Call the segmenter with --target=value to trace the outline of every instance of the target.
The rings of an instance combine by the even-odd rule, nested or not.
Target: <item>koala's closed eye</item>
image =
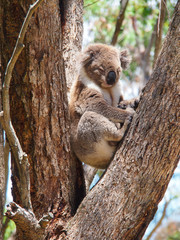
[[[105,74],[105,72],[104,68],[100,66],[98,70],[99,70],[101,74]]]
[[[100,68],[94,70],[94,72],[100,75],[105,75],[105,72],[103,68],[102,67],[98,67]]]

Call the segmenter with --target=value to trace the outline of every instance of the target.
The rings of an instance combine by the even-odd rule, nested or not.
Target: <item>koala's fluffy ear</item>
[[[88,51],[88,49],[86,50],[85,51],[81,53],[80,58],[81,56],[81,61],[80,61],[83,66],[87,65],[87,64],[92,62],[94,58],[94,52],[93,51],[89,49]]]
[[[129,65],[131,61],[131,56],[130,58],[129,51],[127,49],[123,49],[125,50],[120,51],[120,55],[121,67],[124,69],[126,69]]]

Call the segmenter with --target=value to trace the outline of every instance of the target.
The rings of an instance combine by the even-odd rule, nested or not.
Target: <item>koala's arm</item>
[[[139,98],[134,98],[130,100],[123,100],[119,102],[118,107],[118,108],[122,109],[133,108],[135,111],[137,109],[139,102]]]
[[[131,120],[132,117],[134,113],[134,110],[132,109],[125,110],[123,109],[117,108],[107,104],[107,102],[103,99],[101,95],[97,93],[89,94],[91,95],[86,94],[86,97],[76,103],[76,111],[82,115],[85,111],[92,111],[102,115],[107,118],[111,121],[115,123],[125,123],[123,122],[127,119]]]
[[[110,120],[115,123],[122,123],[127,119],[131,120],[132,117],[134,113],[134,111],[129,109],[127,110],[114,107],[113,107],[109,105],[104,101],[100,101],[102,102],[99,102],[98,107],[97,105],[94,109],[94,112],[98,113],[104,116]]]

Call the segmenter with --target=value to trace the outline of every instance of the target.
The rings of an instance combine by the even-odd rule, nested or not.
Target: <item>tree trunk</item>
[[[77,213],[67,226],[67,239],[116,239],[137,240],[142,238],[147,227],[154,216],[159,202],[162,198],[179,160],[180,146],[179,137],[180,133],[178,125],[178,108],[180,104],[178,93],[180,74],[179,70],[180,62],[179,28],[180,18],[180,2],[178,1],[167,37],[153,73],[142,94],[137,113],[134,117],[129,130],[124,140],[120,145],[111,164],[103,178],[100,181],[90,192],[83,201],[78,209]]]
[[[66,53],[66,58],[70,58],[70,54],[74,55],[81,45],[82,33],[82,10],[83,2],[78,0],[71,4],[65,1],[48,1],[44,2],[33,16],[26,35],[25,44],[25,48],[22,52],[15,66],[11,83],[10,95],[11,97],[11,118],[17,134],[23,149],[28,155],[30,166],[31,188],[31,198],[33,206],[33,210],[37,218],[50,211],[63,222],[74,213],[85,194],[82,166],[72,155],[70,151],[69,136],[69,119],[65,70],[63,56],[63,45],[65,48],[65,39],[67,38],[71,47],[75,51]],[[7,63],[11,56],[21,26],[31,1],[1,0],[1,22],[3,22],[1,34],[2,72],[3,78]],[[15,162],[12,156],[12,163],[13,197],[15,202],[21,205],[20,195],[18,170]],[[72,16],[74,20],[70,26],[77,31],[79,37],[74,37],[74,32],[68,32],[67,26]],[[70,59],[68,65],[73,66]],[[64,214],[66,218],[62,217]]]
[[[65,68],[66,78],[68,90],[69,90],[74,79],[77,75],[77,62],[78,54],[81,49],[82,45],[83,29],[83,24],[82,20],[83,12],[83,0],[69,0],[67,1],[63,0],[65,1],[60,1],[60,5],[61,13],[60,11],[62,21],[61,26],[62,24],[62,35],[63,49],[63,53]]]

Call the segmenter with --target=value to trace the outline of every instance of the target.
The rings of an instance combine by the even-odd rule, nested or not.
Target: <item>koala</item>
[[[79,73],[71,88],[69,106],[71,121],[71,142],[73,151],[79,160],[93,167],[101,169],[107,168],[111,161],[113,155],[116,150],[117,145],[124,135],[133,116],[134,112],[133,108],[123,107],[132,104],[127,102],[118,108],[118,104],[123,101],[123,95],[122,97],[119,78],[123,68],[126,69],[130,61],[127,50],[120,51],[115,47],[103,44],[90,44],[82,53],[80,59]]]

